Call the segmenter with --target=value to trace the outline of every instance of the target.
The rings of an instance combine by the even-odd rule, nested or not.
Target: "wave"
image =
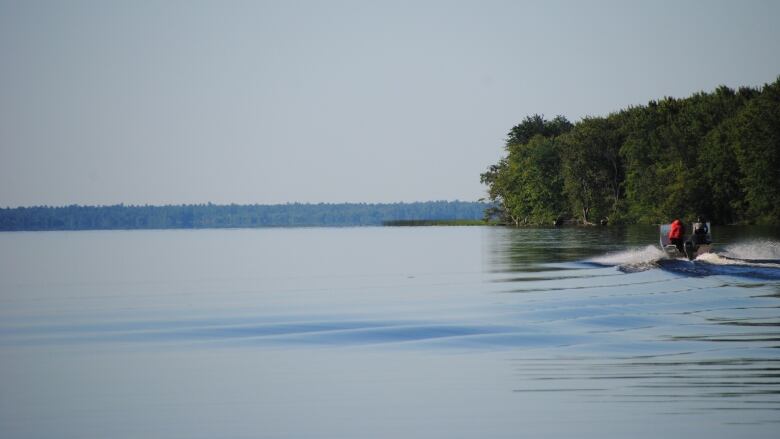
[[[351,347],[400,344],[493,349],[503,347],[528,348],[569,346],[588,341],[590,337],[580,334],[555,334],[540,330],[532,325],[509,322],[505,324],[434,320],[426,321],[377,319],[373,320],[353,320],[345,316],[332,320],[290,321],[248,324],[244,318],[227,318],[219,320],[137,321],[101,324],[61,326],[34,326],[0,329],[0,346],[24,346],[69,345],[104,343],[115,345],[130,343],[174,345],[249,346],[281,347],[298,346],[334,346]]]
[[[715,275],[732,276],[752,279],[769,280],[780,280],[780,265],[774,264],[732,263],[722,263],[722,257],[716,255],[701,257],[693,261],[689,261],[682,259],[669,259],[660,261],[659,266],[663,270],[686,276],[695,277],[713,276]]]
[[[658,262],[666,257],[666,254],[659,248],[653,245],[649,245],[642,247],[632,248],[599,256],[584,261],[591,264],[606,266],[616,266],[623,271],[631,272],[636,271],[642,271],[658,267]]]
[[[768,240],[753,240],[751,241],[736,243],[728,245],[724,248],[721,254],[727,258],[751,262],[765,262],[780,263],[780,242]]]
[[[765,240],[736,243],[726,246],[722,251],[704,254],[691,261],[684,258],[671,258],[657,246],[649,245],[642,247],[631,248],[598,256],[584,261],[588,264],[603,266],[613,266],[626,273],[650,270],[659,268],[665,270],[688,276],[700,276],[725,275],[756,278],[761,279],[780,279],[780,242]]]
[[[706,253],[699,256],[694,260],[697,262],[702,262],[713,265],[736,266],[772,268],[780,269],[780,259],[745,259],[735,258],[727,256],[727,253]]]

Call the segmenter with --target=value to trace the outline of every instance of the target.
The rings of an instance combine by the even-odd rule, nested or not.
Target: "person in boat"
[[[671,244],[675,245],[680,253],[684,253],[683,241],[684,235],[684,225],[679,219],[675,219],[671,224],[668,236],[669,240]]]
[[[694,244],[698,245],[703,244],[708,244],[710,243],[708,238],[709,232],[707,223],[705,219],[699,216],[696,221],[693,225],[693,234],[691,240]]]

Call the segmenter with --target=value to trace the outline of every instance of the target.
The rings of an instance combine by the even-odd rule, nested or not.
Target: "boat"
[[[705,226],[696,228],[697,224],[693,224],[686,228],[683,240],[682,251],[676,246],[670,242],[668,235],[672,224],[666,224],[660,225],[660,245],[662,250],[671,258],[686,258],[691,261],[701,255],[712,251],[712,240],[710,222],[704,223],[697,223]],[[695,230],[699,233],[690,233]]]

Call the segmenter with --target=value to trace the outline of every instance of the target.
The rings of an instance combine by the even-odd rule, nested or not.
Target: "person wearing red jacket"
[[[676,246],[679,252],[684,253],[683,244],[684,232],[685,232],[683,223],[679,219],[675,219],[671,224],[671,227],[668,235],[670,242]]]

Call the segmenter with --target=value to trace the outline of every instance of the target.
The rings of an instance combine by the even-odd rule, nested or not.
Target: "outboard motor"
[[[689,260],[691,260],[695,259],[698,248],[697,247],[692,241],[689,240],[684,243],[684,250],[685,254]]]

